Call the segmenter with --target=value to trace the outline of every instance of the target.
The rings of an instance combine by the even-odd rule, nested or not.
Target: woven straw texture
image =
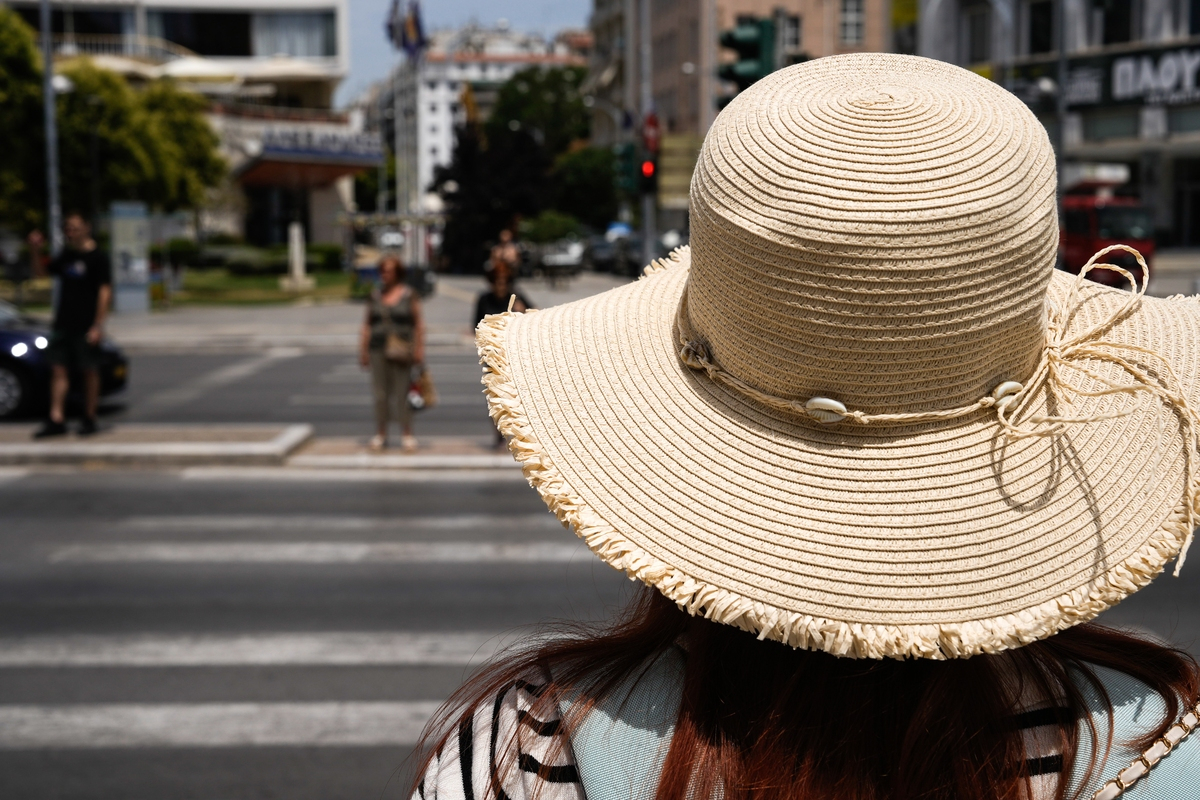
[[[822,425],[763,403],[681,362],[679,313],[686,289],[685,321],[722,369],[753,389],[787,400],[826,396],[868,413],[923,412],[973,404],[1004,380],[1027,381],[1045,355],[1051,309],[1074,304],[1066,335],[1101,325],[1104,342],[1151,349],[1171,365],[1190,402],[1199,401],[1200,306],[1194,299],[1144,300],[1112,325],[1102,325],[1130,300],[1128,293],[1087,284],[1052,270],[1057,238],[1053,158],[1042,128],[1019,101],[986,80],[952,66],[913,57],[871,54],[829,58],[781,71],[750,88],[721,114],[706,140],[692,185],[692,247],[675,253],[635,284],[544,312],[489,316],[477,331],[490,411],[532,483],[555,513],[609,564],[661,590],[685,609],[786,643],[852,657],[962,657],[1019,646],[1088,619],[1150,581],[1185,544],[1195,492],[1187,479],[1186,440],[1179,410],[1142,393],[1087,394],[1130,381],[1119,366],[1098,360],[1072,376],[1073,394],[1041,385],[1024,395],[1016,420],[1069,411],[1095,420],[1048,435],[1006,437],[992,410],[919,423]]]

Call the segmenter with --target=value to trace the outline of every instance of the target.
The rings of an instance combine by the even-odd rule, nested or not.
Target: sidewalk
[[[109,335],[129,353],[214,352],[258,352],[277,347],[296,348],[314,352],[354,352],[365,308],[361,302],[309,303],[269,306],[186,307],[144,314],[111,316],[108,326]],[[486,285],[480,276],[439,276],[436,292],[424,302],[428,347],[468,352],[474,349],[472,322],[476,298]],[[522,281],[518,288],[536,307],[543,308],[583,298],[629,282],[626,278],[585,272],[559,288],[551,288],[541,281]]]

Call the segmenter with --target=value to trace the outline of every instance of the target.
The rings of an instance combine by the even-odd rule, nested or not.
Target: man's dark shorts
[[[59,331],[52,331],[45,352],[45,357],[49,363],[66,367],[71,369],[84,371],[98,369],[100,365],[100,351],[98,347],[87,342],[86,333],[79,333]]]

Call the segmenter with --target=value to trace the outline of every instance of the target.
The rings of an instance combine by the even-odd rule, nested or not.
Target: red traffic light
[[[654,176],[655,170],[655,166],[654,162],[650,160],[645,160],[641,166],[641,170],[643,177],[650,178]]]

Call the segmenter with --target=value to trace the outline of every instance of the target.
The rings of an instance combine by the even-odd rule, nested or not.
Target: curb
[[[520,464],[508,454],[486,454],[440,455],[432,454],[394,455],[360,453],[347,455],[296,455],[286,461],[289,467],[309,469],[378,469],[411,470],[520,470]]]
[[[313,436],[313,426],[306,424],[287,425],[271,440],[260,442],[77,442],[0,444],[0,466],[53,465],[167,466],[228,465],[232,464],[254,466],[282,465],[287,457]]]

